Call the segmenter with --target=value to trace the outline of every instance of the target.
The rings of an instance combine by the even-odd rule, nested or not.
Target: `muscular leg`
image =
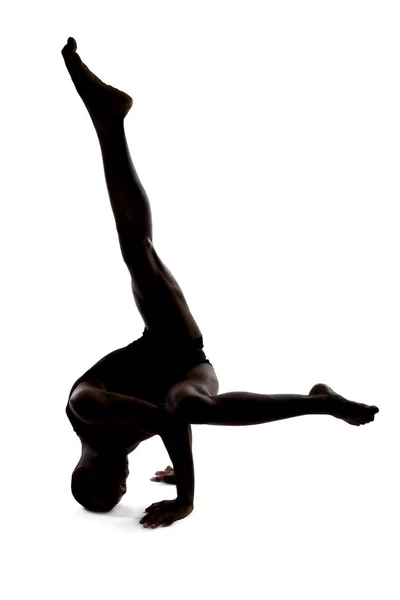
[[[194,338],[200,337],[201,333],[188,307],[181,289],[172,275],[157,255],[152,243],[152,222],[149,201],[133,165],[124,131],[124,119],[132,105],[132,99],[126,94],[105,84],[89,71],[76,52],[76,42],[70,37],[62,52],[66,65],[74,84],[90,115],[99,139],[106,181],[123,257],[132,278],[132,289],[135,301],[145,323],[150,331],[182,335]]]
[[[198,377],[191,379],[190,373],[187,380],[177,383],[167,394],[164,412],[157,408],[158,419],[148,419],[147,423],[140,424],[140,401],[129,397],[115,395],[117,401],[107,402],[105,394],[103,398],[106,403],[107,418],[98,413],[99,417],[115,424],[123,424],[144,430],[148,427],[154,427],[159,433],[171,424],[162,416],[170,413],[171,417],[178,417],[191,424],[226,425],[234,425],[238,426],[260,424],[310,414],[323,414],[333,416],[353,425],[360,425],[373,421],[375,414],[380,410],[376,407],[350,401],[341,396],[324,384],[318,384],[313,387],[308,395],[282,394],[266,395],[239,391],[222,394],[212,394],[207,391],[208,380],[206,376],[203,383]],[[85,403],[91,399],[80,398],[78,393],[77,402],[77,413],[84,418]],[[192,370],[199,370],[199,366]]]
[[[75,418],[88,425],[113,426],[128,426],[137,433],[149,436],[161,434],[164,430],[169,428],[173,419],[168,412],[150,403],[137,398],[95,388],[88,383],[82,382],[74,390],[69,401],[70,410]]]
[[[172,404],[173,408],[172,412],[178,413],[192,424],[229,425],[253,425],[305,415],[314,414],[325,414],[339,418],[353,425],[361,425],[374,420],[374,415],[380,410],[375,406],[370,406],[350,401],[341,396],[324,384],[318,384],[310,390],[309,395],[282,394],[272,395],[266,395],[244,392],[233,392],[212,396],[199,394],[182,397],[180,402]],[[166,406],[171,408],[171,401]]]

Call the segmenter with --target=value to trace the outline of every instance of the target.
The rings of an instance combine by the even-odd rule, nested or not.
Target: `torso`
[[[187,369],[191,367],[190,362],[181,370],[174,363],[176,356],[176,337],[166,337],[166,345],[161,339],[161,346],[153,347],[154,338],[148,338],[150,334],[145,331],[141,338],[126,347],[113,352],[102,359],[87,371],[74,385],[70,398],[86,388],[95,388],[140,398],[158,406],[162,406],[169,389],[179,381],[183,380],[190,373],[202,369],[214,371],[212,367],[206,363],[198,364],[188,372]],[[111,446],[118,444],[119,438],[128,454],[137,448],[141,442],[154,436],[126,427],[119,427],[114,430],[110,426],[107,430]],[[75,430],[79,437],[95,449],[96,441],[96,431],[80,425]],[[121,386],[121,382],[130,368],[130,364],[137,364],[139,379],[132,378],[128,385]],[[195,341],[201,339],[201,332],[197,329],[190,337]],[[105,439],[104,428],[99,434],[99,448],[103,445],[101,438]],[[120,368],[123,364],[122,379]],[[181,365],[179,357],[176,364]],[[104,384],[101,378],[104,374]],[[162,386],[159,390],[159,381]]]

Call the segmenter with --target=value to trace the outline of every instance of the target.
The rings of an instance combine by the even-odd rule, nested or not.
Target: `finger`
[[[142,519],[138,522],[141,524],[143,524],[147,522],[150,518],[152,515],[152,513],[149,513],[142,517]]]
[[[144,515],[140,521],[140,524],[151,524],[161,513],[160,509],[156,507],[156,508],[150,510]]]
[[[150,480],[152,481],[159,482],[161,481],[161,477],[159,477],[153,476],[155,477],[151,477]]]
[[[157,519],[157,515],[150,526],[153,529],[158,527],[164,523],[165,521],[169,521],[171,516],[168,513],[160,515]]]
[[[158,527],[166,518],[168,514],[169,518],[171,515],[168,513],[163,513],[159,510],[160,511],[156,511],[150,515],[148,517],[144,524],[145,529],[146,528],[154,528]]]
[[[169,471],[173,469],[171,466],[167,466],[165,469],[165,471]]]
[[[157,512],[153,513],[150,513],[141,519],[140,523],[146,528],[150,526],[156,520],[159,513],[155,513]]]

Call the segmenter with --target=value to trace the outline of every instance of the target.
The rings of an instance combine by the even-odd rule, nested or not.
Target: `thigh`
[[[127,243],[124,258],[131,276],[131,284],[134,300],[148,331],[166,334],[174,332],[184,337],[196,338],[201,335],[200,330],[189,308],[181,288],[170,271],[159,257],[150,239],[147,239],[129,249],[129,245]]]
[[[207,363],[203,363],[194,367],[187,373],[186,377],[172,386],[167,393],[165,403],[165,409],[174,414],[179,409],[184,400],[197,397],[210,397],[218,394],[219,388],[219,384],[217,376],[213,367]]]
[[[101,380],[95,379],[86,379],[78,383],[74,388],[71,394],[69,399],[72,399],[82,391],[86,391],[92,389],[100,389],[106,391],[107,389],[105,384]]]
[[[140,443],[152,437],[152,434],[147,433],[122,425],[98,425],[90,424],[81,420],[71,406],[73,399],[79,396],[82,392],[90,394],[91,390],[101,390],[107,392],[107,388],[102,381],[82,381],[77,385],[68,401],[66,408],[66,414],[71,424],[74,431],[80,439],[83,447],[89,447],[88,455],[91,456],[90,448],[94,452],[103,454],[110,453],[110,457],[117,452],[122,452],[129,455]]]

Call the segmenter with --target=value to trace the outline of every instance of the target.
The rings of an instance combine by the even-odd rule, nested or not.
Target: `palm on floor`
[[[167,466],[163,471],[156,471],[155,476],[151,477],[151,481],[162,482],[169,484],[176,484],[175,472],[173,468],[171,466]]]

